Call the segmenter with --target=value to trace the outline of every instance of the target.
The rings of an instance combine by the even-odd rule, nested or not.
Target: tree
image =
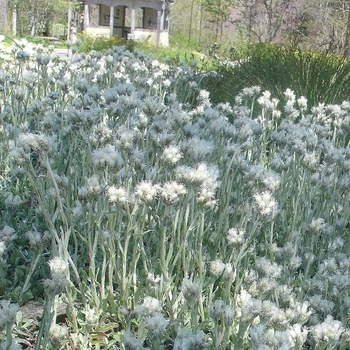
[[[291,30],[298,30],[300,24],[299,21],[301,20],[300,13],[302,6],[302,2],[295,2],[291,0],[238,0],[236,10],[238,15],[234,21],[243,39],[247,41],[269,42],[278,40],[279,41],[283,41],[285,33]]]
[[[335,22],[335,12],[334,1],[324,0],[308,0],[304,2],[305,9],[308,14],[309,18],[308,28],[309,32],[309,39],[313,37],[313,42],[308,45],[312,49],[320,49],[330,51],[334,51],[340,44],[339,40],[340,38],[340,34],[338,30],[338,26]]]
[[[31,35],[29,36],[45,35],[49,35],[51,23],[62,23],[68,25],[68,17],[69,9],[74,11],[79,5],[77,1],[73,0],[70,1],[66,0],[14,0],[10,2],[10,11],[16,14],[16,18],[13,19],[13,22],[17,22],[18,25],[16,29],[19,35],[24,36]]]
[[[185,41],[188,46],[200,43],[201,31],[201,11],[200,0],[176,0],[172,5],[170,14],[171,18],[170,33]]]
[[[343,53],[345,57],[349,58],[350,54],[350,8],[348,8],[347,11],[346,28],[345,36],[344,41],[343,49]]]
[[[208,21],[214,24],[215,34],[214,40],[217,41],[222,38],[224,24],[229,21],[233,9],[234,1],[232,0],[203,0],[201,5],[204,10],[208,15]]]

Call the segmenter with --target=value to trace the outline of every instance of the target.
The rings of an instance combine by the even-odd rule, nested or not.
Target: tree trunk
[[[0,0],[0,10],[1,8],[0,15],[0,31],[5,32],[9,31],[8,30],[7,16],[8,4],[7,0]]]
[[[192,36],[192,27],[193,17],[194,1],[196,0],[192,0],[191,4],[190,15],[189,26],[188,41],[188,45],[189,47],[191,42]]]
[[[17,5],[15,4],[13,8],[12,17],[12,35],[15,36],[17,35]]]
[[[202,5],[200,5],[199,8],[199,29],[198,44],[201,45],[202,41],[201,43],[202,37],[202,20],[203,14]]]
[[[32,16],[30,22],[30,36],[33,37],[36,35],[36,21],[34,17],[35,16]]]
[[[350,9],[348,9],[348,13],[346,26],[346,30],[344,42],[344,48],[343,52],[344,56],[348,58],[350,54]]]

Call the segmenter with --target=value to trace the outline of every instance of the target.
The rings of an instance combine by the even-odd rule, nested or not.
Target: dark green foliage
[[[211,98],[215,103],[228,101],[233,103],[235,97],[243,88],[258,85],[263,90],[268,90],[283,102],[284,97],[283,93],[289,87],[298,97],[304,96],[309,100],[309,107],[319,103],[334,104],[339,103],[350,98],[350,64],[346,58],[325,53],[319,53],[307,51],[271,44],[259,44],[249,46],[245,52],[239,54],[235,53],[229,58],[215,57],[216,70],[219,74],[214,78],[207,79],[202,87],[211,92]]]

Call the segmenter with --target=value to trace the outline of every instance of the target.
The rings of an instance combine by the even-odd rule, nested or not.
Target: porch
[[[84,31],[88,34],[109,37],[113,35],[127,39],[141,40],[146,41],[158,46],[169,46],[168,24],[170,5],[171,1],[159,0],[85,0],[84,7]]]

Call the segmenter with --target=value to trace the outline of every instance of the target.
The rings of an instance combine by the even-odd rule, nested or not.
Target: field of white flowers
[[[212,105],[209,94],[200,84],[201,76],[195,67],[184,65],[177,67],[158,62],[138,51],[131,53],[119,46],[105,53],[75,54],[62,59],[39,46],[27,47],[22,51],[14,48],[1,51],[0,76],[0,296],[1,349],[150,349],[154,350],[249,349],[348,349],[350,345],[350,243],[349,239],[350,193],[350,104],[307,106],[307,100],[289,90],[285,92],[287,103],[283,106],[268,92],[249,86],[237,96],[235,105]],[[33,300],[43,302],[44,314],[38,319],[25,317],[20,308]]]

